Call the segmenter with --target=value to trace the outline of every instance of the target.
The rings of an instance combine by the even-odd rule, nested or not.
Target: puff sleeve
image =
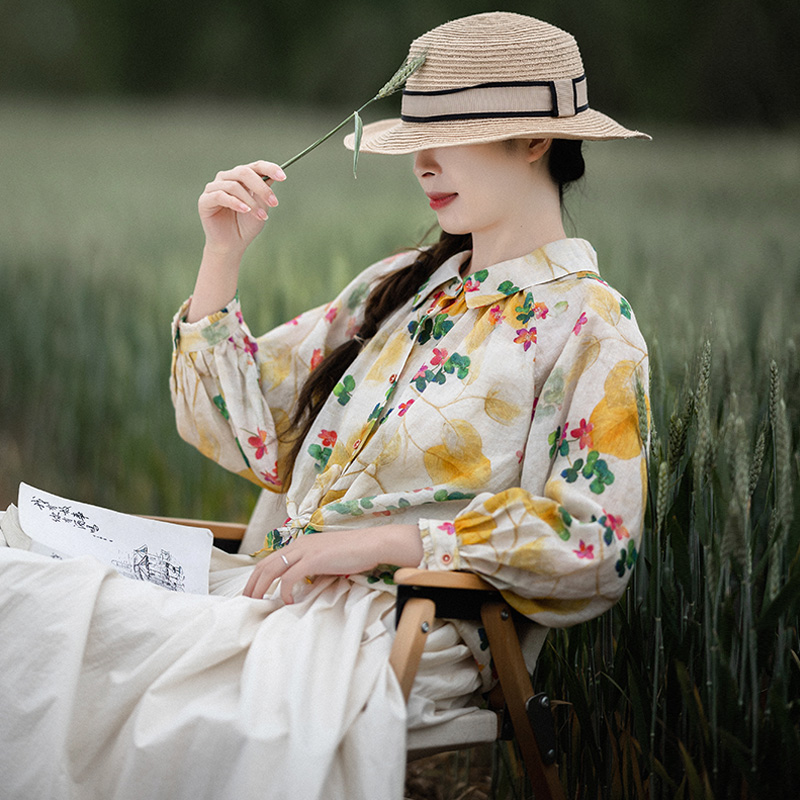
[[[253,337],[243,318],[238,296],[223,309],[195,323],[183,322],[189,301],[185,302],[173,320],[173,353],[170,386],[179,434],[202,453],[226,468],[270,490],[280,492],[285,490],[284,459],[291,445],[281,441],[279,434],[286,428],[298,395],[307,377],[328,353],[355,335],[363,317],[364,304],[373,285],[386,275],[414,261],[414,252],[379,261],[360,274],[331,302],[308,311],[258,338]]]

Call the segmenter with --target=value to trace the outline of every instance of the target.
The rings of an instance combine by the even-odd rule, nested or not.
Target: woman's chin
[[[451,235],[464,235],[472,232],[465,224],[460,224],[457,220],[447,219],[446,215],[437,214],[439,225],[443,231]]]

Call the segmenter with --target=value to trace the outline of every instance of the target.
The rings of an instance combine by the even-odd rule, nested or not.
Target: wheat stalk
[[[330,131],[287,161],[280,165],[281,169],[285,169],[313,150],[354,119],[355,139],[353,169],[354,177],[356,177],[357,165],[360,148],[363,125],[360,114],[368,106],[375,101],[383,99],[399,91],[405,84],[410,76],[421,67],[428,55],[424,53],[414,58],[408,58],[382,88],[379,92]],[[270,180],[265,175],[264,180]]]

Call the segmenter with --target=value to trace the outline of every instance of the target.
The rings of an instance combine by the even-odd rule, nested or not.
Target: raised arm
[[[188,322],[195,322],[224,307],[235,296],[240,264],[244,252],[261,230],[268,217],[268,209],[278,206],[278,200],[271,186],[273,181],[283,181],[286,177],[278,165],[264,160],[218,172],[215,179],[207,184],[198,201],[198,210],[205,234],[205,245],[192,299],[186,318]]]

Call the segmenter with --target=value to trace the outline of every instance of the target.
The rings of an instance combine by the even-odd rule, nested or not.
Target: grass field
[[[559,697],[584,691],[587,717],[569,728],[569,748],[597,747],[607,756],[587,766],[605,797],[635,795],[634,770],[647,797],[701,796],[738,757],[742,777],[714,796],[739,796],[742,779],[752,789],[773,768],[764,748],[790,733],[785,754],[799,764],[797,621],[800,591],[798,481],[800,285],[800,155],[796,132],[675,130],[642,124],[655,141],[587,145],[587,179],[567,200],[572,232],[591,240],[600,254],[601,274],[628,297],[651,349],[654,439],[649,539],[620,615],[561,639],[546,670]],[[79,499],[133,512],[245,519],[255,499],[255,489],[194,454],[175,434],[168,389],[171,316],[192,288],[203,237],[195,211],[196,197],[218,169],[257,158],[286,159],[339,121],[330,115],[273,107],[107,104],[64,105],[18,100],[0,101],[0,184],[5,196],[0,221],[0,296],[4,333],[0,354],[0,507],[13,500],[20,480]],[[240,289],[249,324],[257,333],[329,298],[358,270],[394,250],[416,243],[434,220],[410,171],[410,157],[363,156],[354,182],[350,154],[333,140],[291,168],[267,228],[247,256]],[[661,618],[662,604],[684,622],[657,632],[657,648],[630,645],[636,631],[651,644],[653,616]],[[602,656],[615,663],[612,682],[575,683],[576,676]],[[603,751],[597,713],[632,748]],[[780,682],[788,727],[779,726],[764,693]],[[691,686],[698,688],[699,711],[677,719],[665,704],[692,697]],[[727,700],[738,706],[749,733],[732,732],[723,711]],[[640,687],[637,697],[613,693],[620,682]],[[628,636],[629,661],[621,662],[617,641]],[[734,692],[715,670],[724,661]],[[626,670],[643,671],[647,680],[636,682]],[[689,767],[673,737],[685,743]],[[748,626],[759,630],[757,653]],[[716,624],[729,625],[720,644]]]

